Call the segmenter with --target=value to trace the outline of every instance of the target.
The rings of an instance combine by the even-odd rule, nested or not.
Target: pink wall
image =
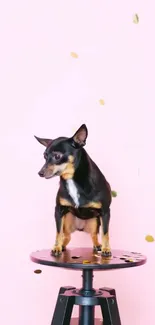
[[[56,190],[58,183],[58,178],[48,181],[40,179],[37,173],[43,162],[43,149],[33,137],[33,133],[39,136],[54,137],[61,135],[71,135],[84,121],[89,129],[89,136],[86,149],[104,172],[112,187],[118,194],[112,205],[111,234],[112,247],[140,251],[148,256],[147,266],[133,269],[96,274],[95,286],[110,286],[116,288],[123,325],[142,325],[154,323],[155,259],[155,250],[154,243],[145,242],[145,235],[150,234],[155,235],[155,206],[154,202],[155,192],[155,156],[154,148],[155,130],[154,126],[155,112],[155,97],[154,93],[155,75],[155,58],[154,35],[155,25],[153,0],[144,1],[136,0],[125,1],[121,0],[105,1],[75,1],[5,0],[1,5],[0,16],[1,50],[0,87],[1,93],[0,98],[1,116],[0,121],[1,143],[1,202],[0,253],[0,324],[27,325],[46,325],[50,324],[58,288],[62,285],[81,285],[80,273],[45,267],[40,267],[43,271],[39,276],[33,272],[37,265],[29,261],[29,255],[32,250],[52,247],[55,234],[55,224],[53,216]],[[86,246],[91,244],[90,238],[84,234],[78,233],[73,236],[71,246],[77,246],[82,243]],[[133,16],[137,12],[139,16],[139,24],[133,24]],[[70,52],[78,53],[78,59],[71,57]],[[100,105],[99,99],[104,99],[105,105]]]

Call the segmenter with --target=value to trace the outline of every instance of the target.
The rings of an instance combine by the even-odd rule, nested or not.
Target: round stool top
[[[38,251],[32,253],[30,257],[33,262],[49,266],[53,266],[71,269],[91,269],[98,270],[117,269],[126,268],[138,266],[142,265],[146,263],[146,257],[141,254],[142,253],[133,252],[118,250],[112,250],[112,257],[105,258],[101,256],[101,252],[94,253],[92,248],[70,248],[63,252],[61,256],[57,257],[52,256],[50,250],[46,249]]]

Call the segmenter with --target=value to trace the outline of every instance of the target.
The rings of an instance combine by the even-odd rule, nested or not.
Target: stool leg
[[[102,287],[104,288],[99,288],[100,291],[105,291],[109,293],[111,294],[109,295],[113,295],[116,296],[116,292],[115,289],[106,287]]]
[[[112,295],[109,295],[109,292],[106,296],[106,292],[104,292],[104,296],[102,296],[98,297],[99,303],[101,308],[102,314],[104,321],[104,325],[121,325],[121,322],[118,307],[116,297]]]
[[[59,291],[59,294],[57,295],[62,294],[69,290],[75,290],[76,288],[71,286],[67,286],[65,287],[61,287]]]
[[[73,308],[75,300],[75,297],[72,295],[65,295],[65,293],[66,291],[76,289],[73,287],[61,287],[59,291],[59,292],[55,309],[51,325],[70,325],[70,322]]]

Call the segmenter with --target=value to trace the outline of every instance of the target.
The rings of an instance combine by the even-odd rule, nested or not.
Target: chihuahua
[[[60,176],[60,183],[56,198],[55,214],[56,230],[56,237],[55,244],[51,252],[53,256],[59,256],[65,250],[71,239],[71,233],[77,230],[89,233],[92,239],[93,247],[94,252],[101,250],[102,257],[111,257],[111,251],[109,241],[110,206],[112,201],[111,188],[105,177],[95,163],[89,156],[84,148],[88,134],[87,126],[84,123],[75,133],[72,137],[60,137],[53,140],[43,138],[35,137],[39,142],[46,147],[44,154],[45,163],[39,172],[39,176],[49,179],[55,176]],[[101,226],[101,244],[99,243],[98,238],[100,228]]]

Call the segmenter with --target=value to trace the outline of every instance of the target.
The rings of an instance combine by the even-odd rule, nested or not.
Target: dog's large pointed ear
[[[76,148],[82,147],[86,144],[86,140],[88,135],[88,131],[86,126],[87,125],[83,124],[81,126],[75,133],[71,139],[72,145],[73,146]]]
[[[52,140],[50,139],[40,138],[36,136],[34,136],[38,142],[45,146],[46,148],[51,142],[52,144]]]

